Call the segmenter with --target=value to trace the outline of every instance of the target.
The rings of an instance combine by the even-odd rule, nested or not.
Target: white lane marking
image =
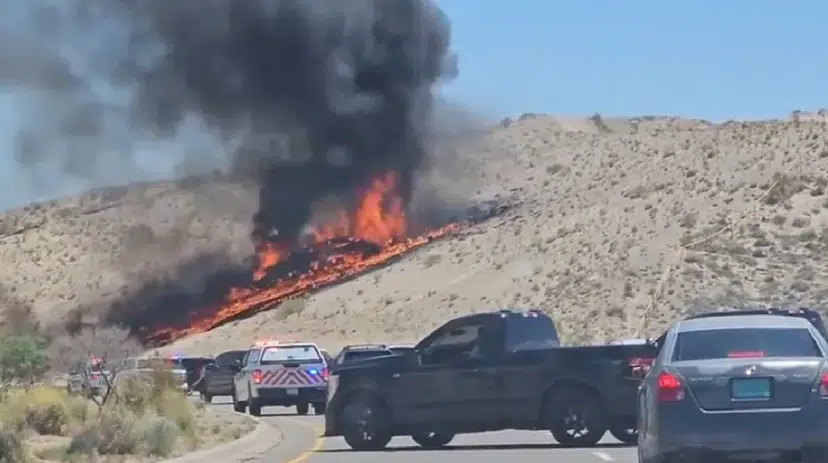
[[[592,452],[595,456],[604,461],[609,462],[615,461],[613,457],[608,454],[604,452]]]

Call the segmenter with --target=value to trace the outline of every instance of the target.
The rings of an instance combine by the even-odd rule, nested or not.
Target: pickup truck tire
[[[455,434],[431,432],[412,434],[411,436],[414,441],[422,447],[431,449],[443,447],[452,441],[455,436]]]
[[[309,404],[305,403],[306,404],[300,404],[296,405],[296,409],[297,415],[299,415],[303,416],[308,414],[309,412]]]
[[[628,428],[620,425],[611,426],[609,430],[613,437],[625,444],[630,445],[636,445],[638,441],[638,432],[636,428]]]
[[[555,439],[560,445],[569,447],[578,446],[593,446],[601,439],[608,429],[609,425],[607,416],[602,402],[598,394],[583,387],[565,386],[551,391],[551,395],[545,402],[543,411],[545,423]]]
[[[380,398],[370,394],[359,393],[347,399],[342,409],[340,424],[344,439],[351,448],[358,451],[375,451],[384,449],[393,437],[389,431],[391,421],[390,412]]]
[[[237,395],[235,389],[233,389],[232,392],[233,404],[233,408],[235,412],[240,413],[245,413],[247,407],[245,402],[241,402],[237,400]]]

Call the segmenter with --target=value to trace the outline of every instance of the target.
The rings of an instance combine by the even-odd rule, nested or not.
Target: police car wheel
[[[418,433],[411,436],[416,443],[425,448],[438,448],[446,445],[453,440],[455,434],[432,432],[427,432],[423,433]]]
[[[563,390],[553,392],[553,397],[544,406],[544,416],[545,422],[556,441],[563,446],[593,446],[603,437],[609,426],[605,410],[599,396],[568,388]]]
[[[309,404],[299,404],[297,405],[296,406],[296,411],[298,415],[307,415],[309,412]]]
[[[233,405],[234,411],[238,413],[244,413],[246,410],[246,403],[237,401],[237,398],[235,390],[232,391]]]
[[[341,413],[341,427],[344,439],[351,448],[358,451],[374,451],[384,449],[393,437],[389,431],[391,419],[387,407],[375,397],[360,395],[347,401]]]
[[[250,415],[255,416],[261,416],[261,411],[262,407],[260,402],[256,399],[251,397],[250,402],[248,406]]]

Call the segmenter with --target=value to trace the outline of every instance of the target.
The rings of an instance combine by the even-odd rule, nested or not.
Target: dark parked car
[[[233,382],[235,374],[239,372],[241,368],[242,360],[247,352],[247,350],[233,350],[224,352],[218,355],[212,363],[207,365],[204,372],[203,386],[200,390],[204,402],[211,402],[213,397],[218,396],[232,396]]]
[[[427,336],[414,347],[400,353],[371,358],[338,367],[330,375],[325,425],[325,436],[343,436],[351,448],[367,450],[384,448],[393,436],[409,435],[423,447],[438,447],[448,444],[456,434],[512,429],[549,430],[562,445],[595,445],[608,429],[621,432],[635,427],[636,398],[641,379],[641,359],[655,357],[654,344],[561,347],[553,320],[540,311],[504,311],[467,315],[450,321]]]
[[[678,322],[663,336],[662,350],[639,391],[638,434],[638,462],[643,463],[659,463],[671,461],[725,461],[824,462],[828,447],[828,344],[810,320],[778,314],[735,314],[728,312],[719,316],[711,315]]]

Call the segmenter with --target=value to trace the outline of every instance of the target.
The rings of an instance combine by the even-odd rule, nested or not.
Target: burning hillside
[[[333,221],[306,231],[304,246],[295,247],[277,237],[257,243],[257,266],[252,272],[252,282],[248,286],[231,288],[223,301],[211,307],[193,308],[187,320],[174,326],[146,326],[142,334],[143,341],[150,345],[164,344],[181,337],[210,330],[226,322],[270,308],[284,299],[337,283],[389,262],[405,253],[446,235],[460,227],[459,221],[412,236],[408,232],[409,224],[398,192],[396,174],[388,173],[372,180],[369,187],[362,191],[353,210],[349,212],[342,210],[335,212]]]
[[[451,23],[433,0],[321,2],[314,0],[217,0],[209,2],[115,0],[59,9],[35,1],[30,17],[49,17],[60,23],[46,31],[36,19],[14,29],[29,49],[0,69],[4,83],[33,96],[31,123],[21,125],[15,157],[39,164],[46,155],[73,172],[78,171],[77,153],[88,152],[129,157],[130,153],[152,151],[154,156],[180,157],[159,164],[192,166],[210,171],[217,163],[235,183],[258,186],[258,207],[252,222],[258,263],[251,269],[219,251],[168,257],[169,263],[157,272],[140,274],[121,287],[117,301],[104,307],[106,323],[126,324],[148,342],[161,343],[190,333],[207,330],[233,317],[269,307],[283,298],[356,274],[452,230],[453,225],[421,233],[406,219],[418,176],[433,166],[434,143],[444,135],[434,116],[439,86],[457,75],[457,61],[450,49]],[[332,197],[342,210],[320,223],[316,208]],[[104,160],[95,157],[91,171],[103,173]],[[42,70],[60,70],[63,74],[44,78]],[[73,48],[72,61],[65,56],[65,46]]]

